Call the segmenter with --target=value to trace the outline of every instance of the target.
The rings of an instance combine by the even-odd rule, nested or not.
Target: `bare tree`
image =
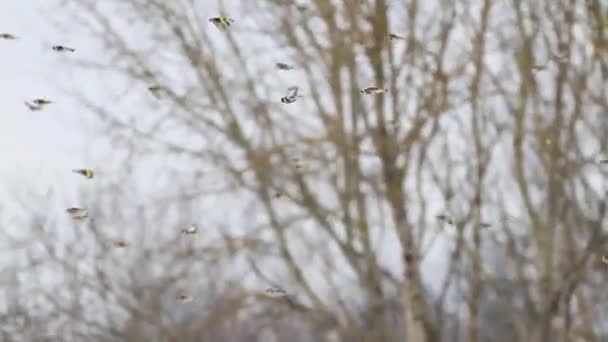
[[[204,1],[123,0],[119,1],[65,0],[65,5],[108,54],[76,63],[85,70],[116,71],[137,95],[107,104],[100,95],[75,94],[88,111],[96,116],[115,146],[129,150],[135,173],[160,164],[155,180],[166,202],[188,197],[198,206],[213,198],[213,211],[207,207],[205,220],[216,226],[227,254],[221,259],[252,271],[258,281],[243,288],[279,283],[296,296],[284,307],[327,339],[373,341],[481,341],[501,337],[511,341],[599,341],[606,332],[601,303],[607,300],[601,285],[606,278],[600,255],[606,248],[604,166],[598,162],[606,148],[606,101],[605,6],[599,0],[491,1],[342,1],[316,0],[305,3],[266,0],[238,4],[219,1],[213,13]],[[207,19],[224,14],[235,20],[216,28]],[[164,260],[162,247],[143,253],[145,259]],[[147,303],[156,315],[167,315],[156,298]],[[158,277],[183,277],[160,264]],[[277,70],[277,61],[295,66],[293,70]],[[170,235],[158,234],[160,241],[170,241]],[[177,337],[161,327],[168,339]],[[79,318],[81,309],[69,309]],[[272,334],[284,337],[276,326]]]

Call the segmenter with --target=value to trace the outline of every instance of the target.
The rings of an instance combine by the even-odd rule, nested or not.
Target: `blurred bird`
[[[78,208],[73,207],[75,208],[67,208],[66,211],[70,216],[72,219],[77,220],[82,220],[87,218],[88,216],[88,209]]]
[[[390,40],[406,40],[406,38],[402,36],[401,36],[393,33],[389,33],[388,36]]]
[[[209,22],[213,24],[220,30],[224,31],[229,29],[231,25],[231,24],[235,22],[233,19],[224,16],[220,16],[218,17],[214,17],[209,19]]]
[[[548,65],[546,64],[535,64],[537,65],[533,65],[532,68],[535,71],[542,71],[547,69]]]
[[[281,98],[281,102],[287,104],[289,104],[294,102],[299,98],[303,96],[298,95],[298,87],[294,86],[292,86],[287,89],[287,95]]]
[[[7,33],[0,33],[0,39],[10,40],[14,40],[18,38],[17,37],[11,34]]]
[[[272,287],[268,288],[264,291],[266,295],[272,298],[283,298],[287,296],[287,292],[283,289],[278,287]]]
[[[80,174],[87,178],[92,179],[94,176],[94,174],[92,170],[90,169],[73,169],[72,172]]]
[[[602,256],[601,259],[602,263],[606,264],[607,266],[608,264],[608,257],[606,256]]]
[[[287,199],[289,198],[287,194],[283,192],[279,192],[275,193],[273,197],[276,199]]]
[[[53,103],[54,102],[44,98],[36,98],[30,102],[26,101],[24,102],[27,107],[32,111],[38,111],[43,109],[48,105]]]
[[[608,159],[600,159],[599,162],[601,164],[608,164]]]
[[[486,222],[481,222],[480,225],[481,228],[490,228],[491,226],[491,224]]]
[[[377,87],[374,86],[370,87],[363,89],[360,90],[360,93],[368,95],[379,95],[385,93],[387,93],[389,89],[388,88],[384,88],[384,89]]]
[[[300,171],[300,170],[304,169],[304,162],[299,158],[292,158],[292,162],[296,170]]]
[[[453,225],[454,223],[453,219],[447,215],[443,214],[438,214],[440,215],[436,215],[436,217],[437,219],[446,223],[450,225]]]
[[[52,47],[53,50],[59,52],[75,52],[75,49],[70,47],[60,45],[56,45]]]
[[[45,106],[53,103],[53,101],[51,101],[45,98],[37,98],[32,101],[33,104],[40,106]]]
[[[182,293],[178,293],[178,294],[176,297],[177,300],[182,303],[187,303],[192,301],[193,299],[194,298],[190,295],[184,292],[180,292]]]
[[[187,227],[182,229],[182,234],[187,235],[191,235],[196,234],[198,233],[198,229],[197,225],[193,224]]]
[[[291,65],[285,63],[279,62],[277,64],[276,62],[276,67],[280,70],[291,70],[295,69],[295,67]]]
[[[116,240],[114,241],[113,242],[113,246],[117,248],[125,248],[129,246],[131,244],[128,241],[124,240]]]
[[[161,93],[164,90],[162,86],[158,85],[151,85],[153,86],[149,86],[148,89],[152,94],[154,96],[158,99],[160,98]]]

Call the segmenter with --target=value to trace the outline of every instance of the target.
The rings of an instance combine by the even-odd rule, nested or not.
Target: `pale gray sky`
[[[57,9],[52,1],[33,0],[35,1],[0,1],[0,31],[16,35],[20,38],[14,41],[6,40],[0,41],[2,60],[0,64],[0,89],[2,93],[2,115],[0,119],[0,154],[4,157],[0,167],[0,179],[4,185],[8,182],[13,182],[19,175],[46,178],[63,169],[77,167],[89,162],[84,154],[82,146],[89,132],[85,131],[83,125],[76,124],[77,108],[74,103],[64,98],[55,84],[57,76],[67,72],[65,63],[60,60],[69,56],[51,51],[50,46],[55,42],[59,44],[72,44],[78,40],[73,37],[67,43],[50,22],[48,12]],[[24,101],[38,97],[46,97],[57,102],[44,111],[33,112],[25,107]],[[32,185],[39,183],[33,180]]]

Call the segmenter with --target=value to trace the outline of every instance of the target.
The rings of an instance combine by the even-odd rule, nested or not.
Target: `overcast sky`
[[[2,92],[2,115],[0,119],[0,152],[3,157],[0,169],[3,185],[14,180],[17,175],[24,175],[44,178],[63,168],[77,167],[79,163],[86,162],[81,145],[87,133],[75,123],[75,106],[61,97],[61,93],[54,84],[57,74],[66,72],[66,67],[59,59],[65,56],[55,53],[50,48],[53,42],[64,43],[48,18],[48,12],[54,8],[51,1],[0,1],[0,31],[16,35],[20,39],[12,41],[1,40],[2,62],[0,66],[0,88]],[[42,112],[33,112],[25,107],[24,101],[38,97],[45,97],[58,102]]]

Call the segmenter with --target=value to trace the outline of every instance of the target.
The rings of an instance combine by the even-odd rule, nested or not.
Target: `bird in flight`
[[[294,86],[292,86],[287,89],[287,95],[281,98],[281,102],[287,104],[289,104],[294,102],[299,98],[303,96],[298,95],[298,87]]]
[[[453,225],[454,223],[453,219],[449,216],[444,214],[438,214],[440,215],[436,215],[436,217],[437,219],[450,225]]]
[[[77,220],[82,220],[87,218],[88,216],[88,210],[83,208],[78,208],[75,207],[71,208],[67,208],[66,211],[70,216],[72,219]]]
[[[384,88],[384,89],[378,87],[372,86],[360,90],[360,93],[367,95],[379,95],[385,93],[386,93],[390,90],[388,88]]]
[[[56,45],[52,47],[53,50],[59,52],[75,52],[75,49],[70,47],[60,45]]]
[[[176,297],[177,300],[182,303],[187,303],[192,301],[193,299],[193,297],[189,294],[185,292],[180,292]]]
[[[7,33],[0,33],[0,39],[10,40],[14,40],[18,38],[15,35]]]
[[[130,245],[128,241],[124,240],[116,240],[114,241],[113,242],[113,246],[117,248],[125,248],[129,246]]]
[[[213,24],[217,28],[220,30],[225,31],[229,29],[231,25],[231,24],[235,22],[233,19],[224,16],[221,16],[217,17],[213,17],[209,19],[209,22]]]
[[[148,89],[152,95],[156,97],[158,99],[160,98],[161,94],[164,90],[164,88],[160,85],[151,85],[153,86],[149,86]]]
[[[284,71],[291,70],[295,69],[295,67],[291,65],[285,63],[279,62],[277,64],[276,62],[276,67],[280,70],[286,70]]]
[[[287,292],[283,289],[278,287],[272,287],[268,288],[264,291],[266,295],[272,298],[283,298],[287,296]]]
[[[389,39],[392,40],[406,40],[406,38],[402,36],[392,33],[389,33],[388,36]]]
[[[283,192],[279,192],[275,193],[273,197],[276,199],[287,199],[289,198],[287,194]]]
[[[94,176],[94,174],[92,170],[90,169],[73,169],[72,172],[80,174],[87,178],[92,179]]]
[[[53,102],[47,99],[43,98],[36,98],[30,102],[26,101],[24,102],[25,104],[30,110],[35,111],[41,110],[48,105],[53,103]]]
[[[187,227],[182,229],[182,234],[187,235],[193,235],[198,233],[198,226],[194,224],[191,225]]]

